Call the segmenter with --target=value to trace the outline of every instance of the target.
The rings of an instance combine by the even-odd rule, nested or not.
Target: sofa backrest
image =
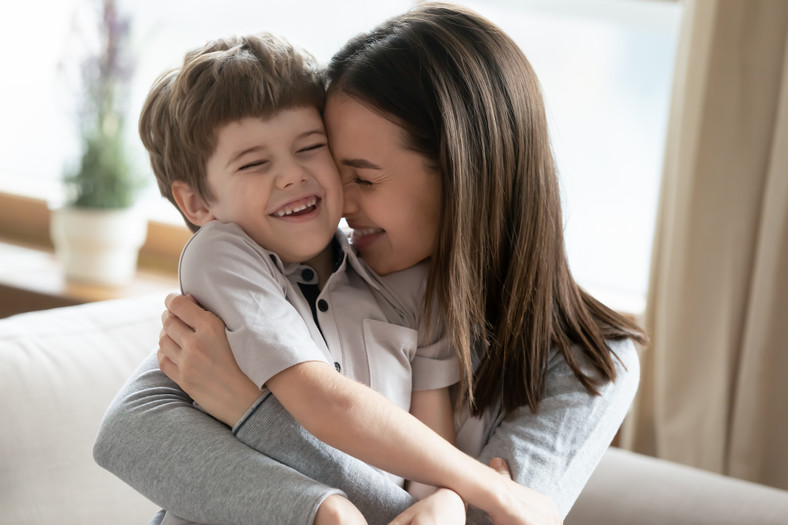
[[[93,462],[92,447],[104,411],[124,382],[144,357],[157,348],[164,294],[109,301],[22,314],[0,320],[0,523],[82,525],[89,523],[136,524],[146,523],[156,511],[155,505]]]

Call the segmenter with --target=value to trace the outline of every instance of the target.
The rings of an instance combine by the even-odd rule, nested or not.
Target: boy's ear
[[[215,219],[205,199],[198,193],[187,183],[183,181],[174,181],[171,186],[173,196],[178,206],[182,212],[191,223],[197,226],[202,226],[208,222]]]

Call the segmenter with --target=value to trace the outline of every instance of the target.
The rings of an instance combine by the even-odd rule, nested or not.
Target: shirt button
[[[326,312],[329,308],[328,304],[324,299],[320,299],[317,303],[318,309],[322,312]]]
[[[301,276],[304,281],[308,283],[312,281],[314,277],[314,271],[308,268],[302,271]]]
[[[338,372],[341,372],[341,366],[339,362],[335,362],[334,364],[335,368]]]

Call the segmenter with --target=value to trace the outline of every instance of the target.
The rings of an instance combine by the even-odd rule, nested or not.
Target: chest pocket
[[[365,348],[368,358],[369,367],[370,387],[404,409],[409,411],[412,387],[411,363],[416,354],[418,339],[418,334],[416,330],[372,319],[363,319],[362,323]]]

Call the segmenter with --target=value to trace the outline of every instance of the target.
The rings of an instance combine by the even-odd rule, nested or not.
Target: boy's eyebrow
[[[353,158],[355,159],[342,159],[341,164],[349,167],[361,169],[369,169],[382,170],[381,166],[377,165],[370,161],[365,159]]]
[[[325,131],[321,129],[315,129],[313,130],[307,131],[301,134],[299,137],[303,138],[304,137],[312,135],[318,135],[325,136]]]

